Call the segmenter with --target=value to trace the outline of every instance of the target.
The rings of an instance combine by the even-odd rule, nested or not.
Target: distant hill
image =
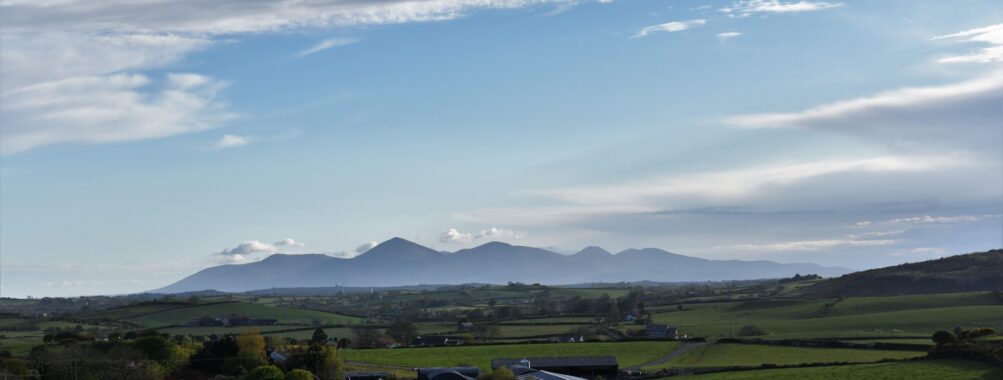
[[[784,264],[768,261],[711,260],[675,254],[655,248],[631,249],[614,255],[597,247],[590,247],[575,255],[564,255],[543,249],[492,242],[473,248],[452,252],[439,252],[401,238],[393,238],[354,258],[346,259],[314,254],[306,255],[276,254],[257,262],[238,265],[224,265],[205,269],[164,288],[152,291],[159,293],[176,293],[198,291],[209,289],[228,292],[242,292],[275,288],[392,287],[432,284],[450,285],[476,283],[504,284],[510,281],[553,285],[580,283],[633,281],[688,282],[789,277],[797,273],[817,273],[827,277],[849,272],[842,268],[824,267],[813,264]]]
[[[852,273],[823,281],[802,290],[803,295],[825,297],[850,296],[875,296],[1003,290],[1003,250],[997,249],[986,252],[957,255],[934,260],[900,265]]]

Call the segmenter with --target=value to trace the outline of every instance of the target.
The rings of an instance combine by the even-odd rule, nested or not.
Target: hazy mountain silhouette
[[[275,254],[257,262],[235,265],[224,265],[205,269],[154,292],[175,293],[212,289],[220,291],[235,292],[274,288],[350,286],[395,286],[425,284],[506,283],[510,281],[549,284],[568,284],[598,282],[641,281],[678,282],[729,280],[788,277],[798,273],[815,273],[825,276],[836,276],[850,271],[843,268],[825,267],[813,264],[783,264],[767,261],[710,260],[675,254],[655,248],[629,249],[614,255],[600,247],[589,247],[573,255],[564,255],[543,249],[496,242],[454,252],[440,252],[401,238],[393,238],[354,258],[347,259],[315,254]]]

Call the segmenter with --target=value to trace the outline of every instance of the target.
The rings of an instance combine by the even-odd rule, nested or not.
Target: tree
[[[417,329],[414,323],[408,320],[401,318],[396,319],[386,330],[386,335],[399,343],[406,344],[411,341],[411,339],[417,336]]]
[[[301,369],[295,369],[286,374],[285,380],[314,380],[313,374],[311,372]]]
[[[271,365],[263,365],[255,368],[244,376],[242,380],[284,380],[285,378],[284,374],[278,367]]]
[[[345,367],[343,358],[340,351],[331,347],[325,347],[323,353],[324,357],[320,368],[318,372],[322,380],[341,380],[345,379]]]
[[[494,325],[479,324],[475,325],[472,332],[477,338],[483,342],[496,337],[500,334],[500,328]]]
[[[955,340],[955,336],[949,332],[944,330],[940,330],[935,332],[932,336],[932,340],[939,346],[947,344],[952,342]]]
[[[321,328],[316,328],[318,329],[315,329],[312,335],[310,342],[313,343],[323,344],[328,338],[328,337],[325,331]]]
[[[135,347],[148,359],[164,362],[170,359],[174,350],[175,344],[167,339],[159,336],[147,336],[135,340],[132,344]]]
[[[376,346],[380,335],[377,329],[370,326],[356,326],[351,328],[353,335],[352,344],[353,342],[354,347],[361,348],[370,348]]]
[[[506,367],[500,367],[495,369],[491,372],[484,374],[478,377],[478,380],[517,380],[512,371],[512,370]]]

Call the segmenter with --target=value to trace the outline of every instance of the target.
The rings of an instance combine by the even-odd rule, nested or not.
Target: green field
[[[937,330],[958,326],[966,328],[999,326],[1003,321],[1003,306],[987,293],[964,293],[911,296],[850,298],[840,301],[836,299],[784,299],[761,301],[684,304],[682,311],[667,309],[652,316],[656,322],[680,326],[681,330],[689,335],[718,337],[729,336],[745,325],[755,325],[772,333],[765,338],[884,336],[918,336],[927,335]]]
[[[414,348],[353,350],[345,350],[345,361],[371,364],[416,367],[433,367],[467,365],[476,366],[484,370],[490,370],[491,359],[499,358],[585,356],[613,355],[617,358],[621,367],[637,366],[662,357],[678,347],[677,342],[636,342],[614,343],[590,343],[531,344]]]
[[[717,373],[686,377],[695,380],[801,380],[805,379],[822,380],[895,380],[903,379],[916,380],[980,380],[1003,379],[1003,369],[994,368],[978,362],[955,360],[932,360],[930,361],[917,361],[822,367],[762,370]]]
[[[124,318],[124,320],[148,328],[183,325],[195,319],[205,316],[226,316],[235,315],[266,319],[276,319],[278,324],[288,324],[311,325],[315,321],[321,324],[352,324],[361,322],[359,318],[318,311],[278,307],[239,302],[227,302],[191,306],[179,308],[174,308],[130,318]]]
[[[924,356],[927,352],[832,348],[813,348],[744,344],[707,344],[658,367],[715,367],[738,366],[759,366],[763,364],[790,365],[809,363],[824,363],[839,362],[862,363],[875,362],[885,359],[903,359]]]

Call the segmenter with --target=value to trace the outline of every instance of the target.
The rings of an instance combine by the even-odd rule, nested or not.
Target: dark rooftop
[[[592,356],[588,357],[536,357],[514,358],[498,358],[492,360],[492,368],[518,366],[523,359],[529,360],[531,368],[568,367],[617,367],[618,363],[614,356]]]

